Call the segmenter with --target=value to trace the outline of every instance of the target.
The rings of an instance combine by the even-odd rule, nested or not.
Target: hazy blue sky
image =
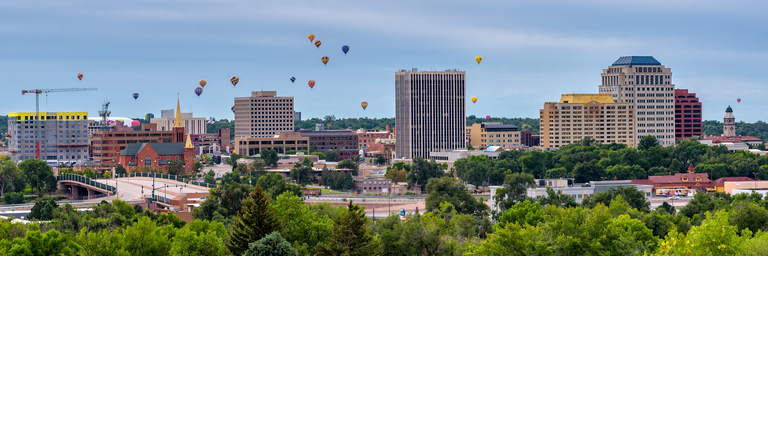
[[[478,96],[477,105],[469,103],[468,114],[534,118],[545,101],[557,101],[562,93],[592,93],[598,90],[601,70],[624,55],[651,55],[673,71],[673,84],[697,93],[704,104],[704,119],[722,119],[725,108],[732,104],[738,121],[768,120],[766,31],[763,23],[768,7],[765,2],[689,0],[627,2],[610,0],[500,2],[496,1],[405,1],[372,2],[337,0],[314,1],[298,0],[257,1],[241,0],[171,0],[111,2],[84,0],[38,0],[34,2],[0,1],[2,50],[0,54],[0,112],[34,111],[34,95],[20,95],[22,88],[99,87],[95,92],[52,94],[41,99],[41,111],[87,110],[94,117],[104,99],[109,99],[114,116],[137,117],[175,107],[177,91],[181,93],[182,111],[205,117],[233,118],[230,110],[235,96],[248,96],[252,90],[276,90],[278,94],[294,96],[296,108],[306,118],[331,114],[340,117],[394,117],[394,72],[399,69],[458,69],[467,71],[467,97]],[[200,99],[192,92],[201,78],[209,82]],[[318,50],[306,37],[313,32],[323,44]],[[233,74],[241,79],[235,89],[228,81]],[[352,49],[345,57],[340,48],[346,43]],[[319,61],[324,54],[331,58],[327,67]],[[312,91],[306,84],[311,78],[318,83]],[[359,103],[364,100],[371,104],[364,113]],[[476,54],[484,57],[481,66],[474,62]],[[134,91],[141,94],[136,102],[131,96]],[[81,82],[75,76],[80,72],[86,75]]]

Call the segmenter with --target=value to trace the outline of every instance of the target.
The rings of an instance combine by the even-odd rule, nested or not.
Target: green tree
[[[377,255],[377,250],[379,246],[379,241],[373,237],[368,228],[368,221],[363,208],[355,205],[350,201],[347,212],[338,222],[334,224],[333,233],[327,242],[318,243],[316,247],[316,254],[320,256],[368,256]]]
[[[316,245],[321,241],[330,237],[333,231],[334,220],[328,215],[318,211],[318,205],[306,205],[302,199],[288,192],[277,197],[271,208],[283,227],[282,234],[283,238],[290,242],[300,255],[314,255]]]
[[[237,160],[241,158],[243,156],[237,155],[239,154],[232,152],[227,160],[227,161],[233,168],[233,169],[237,167]]]
[[[6,254],[12,256],[70,256],[75,254],[77,250],[77,246],[66,236],[55,230],[50,230],[43,234],[36,225],[33,229],[28,230],[23,238],[18,238],[14,239],[7,250]],[[1,252],[4,246],[0,246]]]
[[[297,196],[303,196],[299,185],[294,185],[289,183],[278,173],[272,173],[261,177],[258,181],[258,184],[264,192],[268,194],[273,200],[278,196],[288,191]]]
[[[565,194],[561,191],[554,192],[556,191],[550,187],[546,187],[546,196],[542,196],[537,200],[543,205],[549,205],[570,207],[574,207],[578,205],[575,198],[571,195]]]
[[[437,163],[437,162],[419,157],[413,158],[413,161],[408,176],[409,185],[417,184],[423,187],[433,178],[440,178],[444,176],[447,165]]]
[[[131,256],[165,256],[169,255],[171,244],[171,240],[168,235],[175,229],[172,227],[168,228],[164,227],[160,227],[148,217],[142,217],[134,224],[126,227],[123,231],[123,247],[126,253]]]
[[[657,251],[658,255],[669,256],[739,256],[747,254],[752,233],[748,230],[744,230],[743,234],[739,235],[737,227],[729,223],[729,215],[727,211],[721,210],[714,213],[708,213],[700,225],[692,227],[688,234],[681,234],[673,229],[661,243]]]
[[[592,197],[584,200],[582,204],[584,207],[595,208],[599,203],[609,207],[611,202],[619,196],[632,208],[644,212],[650,210],[650,204],[646,198],[645,193],[634,186],[624,186],[620,185],[603,192],[595,193]]]
[[[242,207],[236,217],[231,226],[227,246],[232,254],[238,256],[243,254],[248,248],[250,244],[262,238],[271,233],[282,229],[281,223],[270,209],[269,198],[258,184],[249,197],[243,202]]]
[[[328,162],[334,162],[339,161],[340,157],[340,154],[335,151],[331,150],[326,152],[325,153],[325,160]]]
[[[115,168],[115,174],[118,175],[126,175],[127,173],[126,169],[120,164],[118,164]]]
[[[521,173],[511,173],[506,176],[503,187],[497,189],[494,198],[496,205],[501,213],[512,207],[514,204],[524,200],[527,195],[527,189],[535,186],[535,180],[531,174]]]
[[[176,176],[185,174],[185,169],[184,164],[182,160],[171,160],[168,165],[167,171],[169,175],[176,175]]]
[[[740,201],[733,204],[729,220],[730,224],[736,226],[739,235],[746,229],[753,233],[764,231],[768,228],[768,210],[761,206],[753,202],[747,201]]]
[[[51,192],[56,190],[57,180],[53,173],[52,169],[48,163],[42,160],[32,159],[28,159],[18,164],[18,167],[26,181],[31,187],[33,189],[37,191],[37,195],[40,196],[41,191],[46,192]]]
[[[359,167],[358,164],[354,163],[351,159],[346,159],[339,162],[338,161],[337,168],[338,169],[350,169],[352,173],[353,176],[357,176]]]
[[[270,149],[265,149],[260,152],[261,157],[264,162],[267,166],[277,167],[279,158],[277,151]]]
[[[530,226],[536,226],[544,220],[545,214],[541,204],[539,202],[521,201],[512,206],[507,210],[500,214],[498,226],[502,228],[509,224],[517,223],[521,226],[529,225]]]
[[[290,173],[291,179],[300,184],[305,185],[313,181],[314,181],[314,165],[312,161],[307,157],[305,157],[302,163],[296,163]]]
[[[21,172],[16,164],[6,156],[0,156],[0,196],[4,195],[8,192],[14,191],[19,192],[23,191],[24,183]]]
[[[383,165],[386,163],[386,159],[383,155],[379,155],[376,159],[375,161],[377,165]]]
[[[459,213],[466,214],[482,213],[487,211],[487,206],[479,201],[473,196],[469,192],[465,186],[451,177],[431,178],[426,186],[427,197],[425,202],[427,211],[434,211],[439,209],[441,204],[446,202],[451,204]]]
[[[216,183],[216,177],[215,172],[211,169],[205,175],[203,179],[204,182],[214,184],[212,183]]]
[[[279,232],[274,232],[259,240],[250,244],[248,250],[242,255],[247,256],[294,256],[298,255],[296,250],[291,245],[289,242],[282,238]]]
[[[48,221],[52,219],[54,211],[59,207],[55,201],[56,200],[48,199],[38,200],[31,210],[29,215],[29,219],[33,220],[37,220]]]
[[[227,231],[224,225],[220,222],[213,222],[205,220],[195,220],[184,226],[176,232],[171,243],[170,251],[170,255],[177,256],[222,256],[229,255],[229,251],[225,244],[227,237]]]
[[[649,135],[645,135],[647,136],[642,137],[638,145],[638,149],[644,151],[656,146],[661,146],[655,136]]]

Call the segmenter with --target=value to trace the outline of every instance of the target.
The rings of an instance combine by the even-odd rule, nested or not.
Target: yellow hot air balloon
[[[361,103],[361,107],[365,110],[369,104],[366,102],[364,101]]]
[[[311,42],[313,42],[315,38],[315,35],[313,34],[309,34],[308,37]]]
[[[206,86],[207,82],[206,80],[200,80],[199,83],[200,86],[204,88]]]
[[[475,102],[479,99],[478,98],[473,96],[474,97],[471,97],[472,102],[475,103],[477,103]]]
[[[482,60],[482,57],[480,56],[476,56],[475,59],[476,60],[479,65]]]

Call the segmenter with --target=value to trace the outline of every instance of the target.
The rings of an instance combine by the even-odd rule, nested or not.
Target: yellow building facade
[[[637,147],[637,141],[634,132],[634,111],[628,103],[616,103],[610,94],[563,94],[559,102],[546,102],[540,112],[540,130],[541,148],[558,148],[590,137],[600,144],[620,143],[632,147]]]
[[[500,146],[506,149],[512,146],[517,146],[521,145],[521,133],[518,126],[514,125],[506,125],[499,123],[476,123],[466,128],[468,134],[470,138],[470,144],[477,149],[483,149],[489,146]]]

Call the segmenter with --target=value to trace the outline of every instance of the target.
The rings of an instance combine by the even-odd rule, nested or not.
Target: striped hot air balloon
[[[231,110],[234,114],[235,110],[235,108],[234,104],[231,108]]]
[[[294,83],[296,79],[295,77],[291,77],[290,80],[293,84]]]
[[[349,46],[345,45],[342,47],[342,51],[343,51],[345,55],[349,52]]]
[[[322,41],[318,40],[314,42],[315,45],[318,49],[321,45],[321,42]]]
[[[234,77],[231,77],[230,81],[234,87],[235,86],[238,84],[239,80],[240,79],[236,76],[232,76]]]
[[[314,80],[310,80],[308,83],[309,87],[312,88],[315,86],[315,82]]]
[[[135,100],[138,99],[139,95],[138,93],[133,93],[132,95]]]
[[[84,75],[82,73],[78,73],[77,76],[78,79],[81,80],[82,80],[82,79]]]
[[[367,108],[368,104],[366,101],[364,101],[361,103],[361,107],[365,110]]]
[[[145,119],[146,119],[148,123],[151,120],[149,119],[155,118],[154,114],[150,113],[148,113],[145,115]]]
[[[201,87],[196,87],[194,91],[197,96],[199,97],[203,92],[203,88]]]
[[[325,66],[326,64],[327,66],[328,60],[329,62],[329,57],[325,56],[324,55],[321,59],[321,60]]]

